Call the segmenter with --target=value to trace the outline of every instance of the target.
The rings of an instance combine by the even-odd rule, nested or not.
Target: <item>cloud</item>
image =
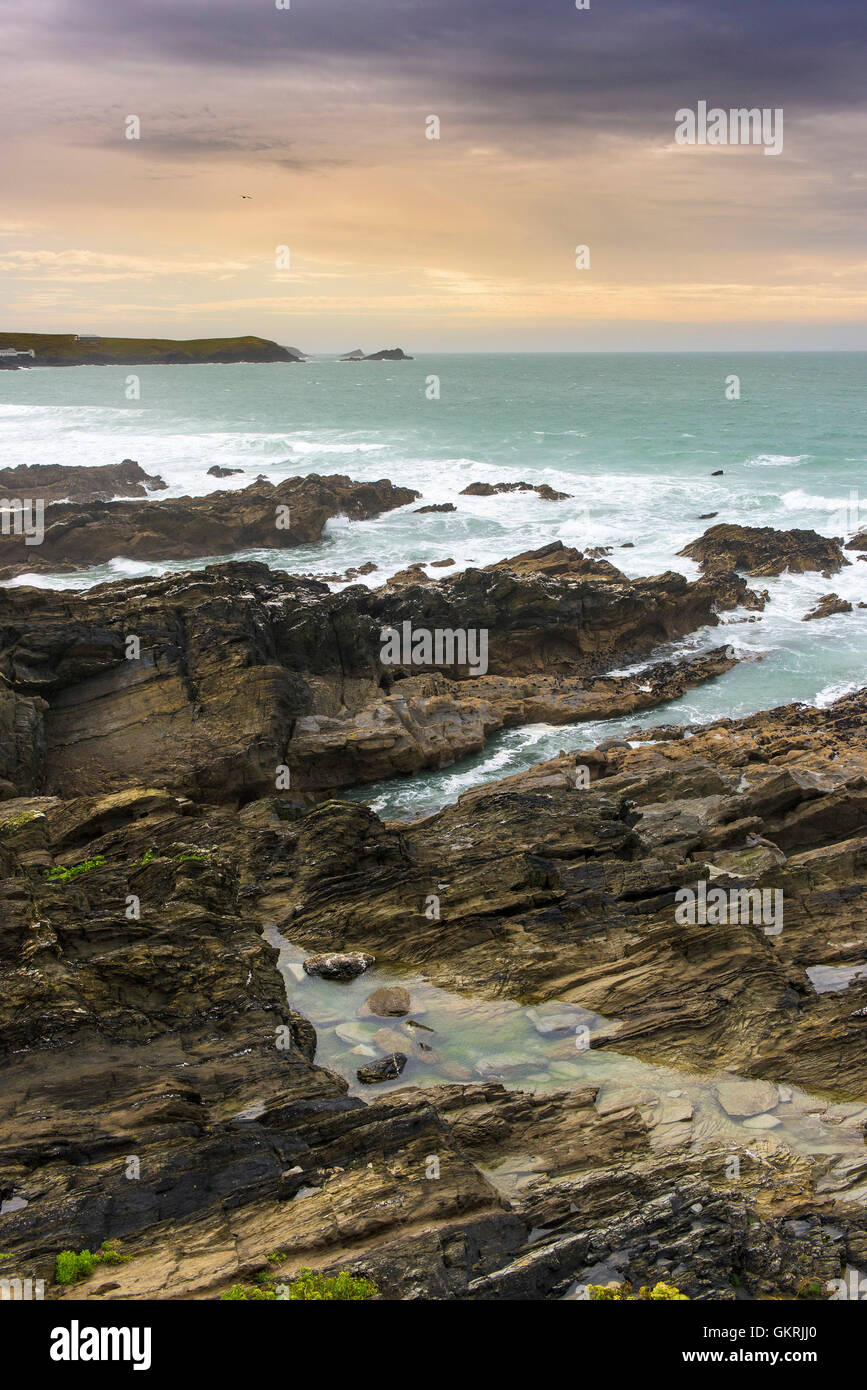
[[[71,249],[60,251],[35,249],[0,253],[0,271],[27,279],[71,281],[95,283],[129,279],[135,280],[173,275],[210,277],[245,271],[248,267],[246,262],[227,260],[177,260],[113,254],[84,250]]]

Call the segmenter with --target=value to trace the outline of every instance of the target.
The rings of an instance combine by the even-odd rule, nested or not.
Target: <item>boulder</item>
[[[409,1013],[411,1009],[411,996],[407,990],[398,986],[381,987],[372,992],[365,1002],[366,1010],[378,1017],[396,1017],[403,1016]]]
[[[307,974],[327,979],[338,980],[350,980],[366,972],[375,962],[375,956],[361,952],[351,952],[347,953],[333,952],[312,956],[304,960],[303,967]]]
[[[779,1099],[776,1087],[771,1083],[759,1080],[739,1080],[721,1081],[716,1083],[714,1088],[721,1107],[732,1117],[753,1117],[775,1107]]]

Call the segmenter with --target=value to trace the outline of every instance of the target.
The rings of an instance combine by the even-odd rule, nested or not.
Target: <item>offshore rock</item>
[[[850,563],[842,553],[841,538],[827,538],[811,530],[780,531],[769,527],[750,527],[731,524],[720,524],[708,529],[701,537],[687,545],[678,554],[696,561],[704,572],[709,574],[733,569],[754,577],[778,576],[787,570],[793,573],[816,571],[834,573]]]
[[[150,492],[167,489],[167,485],[161,477],[150,475],[135,461],[126,458],[120,464],[87,466],[71,465],[21,465],[0,470],[0,490],[7,498],[42,500],[46,502],[65,501],[80,503],[108,500],[119,497],[146,497]]]
[[[235,491],[217,491],[204,496],[137,502],[50,503],[45,512],[45,537],[40,545],[28,545],[24,535],[0,535],[0,579],[38,570],[83,569],[102,564],[117,556],[145,561],[173,560],[225,554],[250,549],[284,550],[320,540],[326,521],[340,514],[361,521],[410,503],[420,495],[413,489],[396,487],[387,480],[356,482],[343,475],[311,476],[285,479],[275,485],[262,480]]]

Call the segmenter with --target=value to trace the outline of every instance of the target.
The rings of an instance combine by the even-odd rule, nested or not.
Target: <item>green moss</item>
[[[628,1282],[621,1284],[612,1282],[606,1285],[596,1285],[592,1284],[588,1286],[589,1301],[620,1301],[632,1298],[632,1286]]]
[[[220,1301],[275,1301],[276,1293],[273,1287],[258,1287],[251,1285],[235,1284],[227,1291],[223,1292],[220,1296]]]
[[[590,1301],[636,1301],[631,1283],[627,1281],[621,1284],[612,1282],[606,1285],[589,1285]],[[688,1296],[683,1294],[673,1286],[660,1281],[653,1286],[641,1286],[636,1299],[642,1301],[689,1301]]]
[[[45,878],[50,882],[67,882],[105,863],[104,856],[97,856],[75,865],[67,867],[56,865],[43,871]]]
[[[5,820],[0,823],[0,836],[13,835],[27,824],[37,818],[37,812],[31,811],[26,811]]]
[[[821,1280],[815,1278],[804,1280],[798,1287],[796,1297],[800,1300],[816,1301],[817,1300],[824,1301],[828,1299],[828,1294],[827,1289]]]
[[[56,1256],[55,1267],[55,1283],[61,1285],[71,1285],[89,1276],[95,1267],[102,1265],[120,1265],[129,1262],[133,1257],[121,1254],[117,1247],[118,1242],[105,1240],[95,1254],[86,1248],[78,1253],[70,1250],[62,1251]]]
[[[261,1282],[257,1285],[236,1284],[220,1295],[221,1301],[356,1301],[372,1299],[378,1297],[378,1290],[372,1282],[362,1277],[355,1277],[344,1271],[336,1276],[325,1276],[304,1267],[290,1284],[275,1284],[266,1276],[256,1276]],[[267,1257],[272,1262],[286,1258],[282,1252],[275,1252]]]
[[[355,1277],[344,1271],[333,1277],[323,1275],[303,1267],[291,1284],[279,1286],[276,1296],[279,1301],[297,1300],[314,1301],[332,1300],[339,1301],[356,1301],[372,1299],[378,1297],[378,1290],[372,1282],[362,1277]]]
[[[638,1299],[646,1301],[689,1301],[688,1296],[683,1294],[672,1285],[662,1282],[658,1282],[653,1286],[641,1286]]]

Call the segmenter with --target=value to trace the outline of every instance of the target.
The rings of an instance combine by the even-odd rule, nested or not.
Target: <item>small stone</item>
[[[303,968],[306,974],[328,979],[343,980],[353,979],[367,971],[375,962],[375,956],[360,952],[330,953],[311,956],[303,962]]]
[[[356,1075],[359,1081],[364,1084],[374,1084],[397,1078],[402,1073],[407,1061],[406,1054],[396,1052],[358,1068]]]
[[[401,987],[381,987],[372,992],[365,1002],[365,1009],[379,1017],[394,1017],[403,1016],[409,1013],[411,1008],[411,998],[409,992]]]
[[[718,1082],[715,1087],[717,1096],[722,1107],[728,1115],[736,1118],[757,1115],[775,1107],[778,1103],[778,1094],[775,1086],[768,1082],[757,1080],[729,1080]]]
[[[742,1123],[744,1127],[757,1130],[769,1130],[780,1126],[781,1122],[779,1119],[769,1114],[759,1114],[743,1120]]]

